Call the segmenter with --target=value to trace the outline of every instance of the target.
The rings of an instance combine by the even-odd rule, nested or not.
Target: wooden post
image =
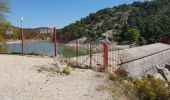
[[[108,65],[108,44],[106,43],[103,44],[104,54],[104,66],[107,67]]]

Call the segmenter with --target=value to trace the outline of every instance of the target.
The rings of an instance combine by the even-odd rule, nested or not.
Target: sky
[[[81,19],[87,16],[91,13],[93,13],[101,9],[109,7],[117,6],[121,4],[127,3],[128,4],[133,2],[137,0],[9,0],[11,10],[9,14],[7,14],[7,19],[15,26],[19,27],[21,26],[21,22],[20,20],[22,16],[24,18],[23,25],[24,28],[28,28],[47,27],[51,27],[63,28],[63,27]],[[137,1],[141,1],[143,0],[139,0]]]

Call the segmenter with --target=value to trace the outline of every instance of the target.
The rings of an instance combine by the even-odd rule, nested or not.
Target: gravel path
[[[110,91],[107,89],[105,89],[108,84],[107,82],[104,74],[95,72],[91,70],[73,69],[72,68],[71,74],[67,76],[61,75],[55,76],[51,76],[46,73],[38,73],[37,69],[38,68],[34,66],[39,66],[50,63],[53,63],[54,61],[52,58],[38,57],[18,56],[14,55],[0,55],[0,100],[112,100],[112,96]]]

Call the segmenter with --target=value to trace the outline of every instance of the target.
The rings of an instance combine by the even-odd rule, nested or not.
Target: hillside
[[[108,32],[112,35],[108,38],[111,40],[115,40],[118,41],[125,40],[124,35],[130,28],[135,28],[141,31],[141,35],[143,39],[147,41],[147,43],[151,43],[158,42],[162,36],[163,37],[170,36],[170,0],[153,0],[155,1],[135,2],[129,5],[125,4],[121,5],[117,7],[110,8],[106,8],[90,14],[86,17],[81,19],[80,21],[76,21],[76,22],[65,27],[61,30],[62,34],[60,37],[67,36],[67,41],[68,41],[79,38],[83,36],[87,36],[89,38],[96,38],[101,37],[102,33],[106,33]]]

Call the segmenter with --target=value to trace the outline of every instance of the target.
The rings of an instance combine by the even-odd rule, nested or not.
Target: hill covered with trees
[[[125,33],[126,33],[131,29],[135,29],[140,31],[140,34],[142,41],[146,41],[148,43],[160,42],[158,41],[162,38],[160,37],[166,37],[170,36],[170,0],[154,0],[152,1],[147,1],[143,2],[137,1],[131,4],[125,4],[111,8],[107,8],[100,10],[95,13],[92,13],[88,16],[67,26],[62,29],[61,30],[62,35],[59,37],[63,37],[67,36],[68,41],[79,38],[85,36],[89,38],[97,38],[101,37],[102,33],[106,33],[109,32],[113,35],[110,38],[110,40],[114,40],[118,41],[125,40]]]

